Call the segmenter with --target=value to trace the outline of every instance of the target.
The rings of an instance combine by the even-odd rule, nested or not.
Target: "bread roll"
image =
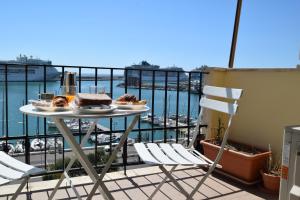
[[[57,107],[64,107],[68,106],[68,101],[66,97],[64,96],[55,96],[52,101],[52,106]]]

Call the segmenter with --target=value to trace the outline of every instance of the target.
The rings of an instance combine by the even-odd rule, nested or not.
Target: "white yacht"
[[[42,60],[37,58],[33,58],[32,56],[28,57],[25,55],[21,55],[21,54],[15,59],[17,60],[0,60],[0,81],[4,81],[5,79],[5,65],[7,65],[7,80],[10,81],[25,81],[26,65],[28,65],[28,71],[27,69],[28,74],[27,79],[29,81],[43,81],[44,79],[44,66],[46,66],[46,79],[47,81],[51,81],[56,79],[59,77],[59,73],[55,67],[51,66],[52,62],[48,60]]]

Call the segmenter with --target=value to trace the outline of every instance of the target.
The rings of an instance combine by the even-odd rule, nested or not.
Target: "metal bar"
[[[88,69],[95,68],[99,70],[124,70],[124,68],[110,67],[103,67],[85,66],[79,66],[61,65],[46,65],[47,67],[51,67],[62,68],[64,72],[65,70],[63,69],[67,68],[76,69],[82,68],[80,69]],[[177,70],[167,69],[147,69],[143,68],[141,69],[126,69],[129,70],[141,71],[154,72],[152,71],[159,72],[177,72]],[[4,65],[13,66],[20,66],[20,64],[5,63]],[[196,72],[186,71],[184,70],[179,72],[184,73],[190,73],[188,72],[194,73],[198,73]],[[37,65],[39,64],[35,64],[34,66],[38,66],[43,67],[44,65],[45,64]],[[209,74],[209,72],[201,72],[204,74]],[[64,77],[64,75],[62,72],[61,77]],[[118,76],[121,77],[121,76],[122,75]]]
[[[167,98],[168,90],[168,72],[165,72],[165,84],[164,99],[164,128],[166,128],[167,112],[167,108],[168,110],[167,106],[168,96]],[[167,141],[167,131],[168,130],[164,129],[164,143],[168,142]]]
[[[98,146],[98,142],[97,137],[98,139],[97,123],[94,129],[95,135],[95,143],[94,158],[94,164],[97,168],[97,162]],[[95,81],[94,83],[96,87],[98,84],[98,70],[97,68],[93,68],[95,69]]]
[[[127,139],[126,137],[123,147],[123,157],[124,175],[128,175],[126,174],[127,158]],[[127,80],[128,76],[127,78],[128,72],[128,71],[125,67],[125,82],[124,80],[125,84],[125,93],[129,92],[126,90],[128,90],[127,86],[128,88],[128,78]],[[127,129],[127,117],[125,117],[124,122],[124,129]]]
[[[28,119],[28,115],[25,116],[26,125],[25,134],[26,134],[25,141],[25,162],[28,164],[30,164],[30,142],[28,137],[29,135]],[[25,65],[25,104],[28,104],[28,65]]]
[[[79,83],[78,90],[80,94],[81,91],[81,83],[82,71],[80,66],[79,71]],[[79,133],[80,133],[82,132],[81,127],[81,121],[83,120],[79,119],[78,118],[78,123]],[[81,137],[81,133],[79,137],[79,143],[81,143],[82,138]]]
[[[62,68],[61,80],[60,84],[62,87],[64,79],[65,67],[64,66],[60,67]]]
[[[228,67],[231,68],[233,68],[234,61],[235,55],[236,46],[238,34],[239,24],[241,11],[242,5],[242,0],[238,0],[237,3],[235,18],[233,34],[232,38],[231,49],[230,54]]]
[[[46,70],[47,72],[46,67],[44,64],[43,69],[43,92],[46,93],[47,83]],[[47,166],[47,153],[46,149],[47,143],[46,137],[45,137],[44,141],[44,167],[46,170]],[[46,119],[44,116],[43,121],[43,126],[44,134],[45,136],[47,135],[46,124]]]
[[[63,140],[62,144],[63,144],[62,154],[63,166],[63,170],[65,170],[65,139],[66,138],[62,137],[62,142]]]
[[[110,69],[119,70],[124,70],[124,68],[120,67],[106,67],[88,66],[81,66],[71,65],[73,66],[67,65],[48,65],[52,67],[68,68],[72,68],[72,69],[76,68],[89,69],[94,68],[106,70]],[[153,72],[151,71],[155,71],[166,72],[164,71],[173,72],[177,72],[177,70],[167,69],[147,69],[144,68],[140,69],[130,69],[128,70],[133,70],[140,71],[138,70]],[[11,66],[18,66],[21,64],[8,63],[4,63]],[[44,66],[44,64],[35,64],[35,66]],[[182,73],[187,73],[191,71],[187,71],[183,70]],[[202,72],[207,74],[209,73],[207,72]]]
[[[110,95],[113,100],[113,69],[111,69],[110,72]],[[112,150],[112,131],[110,134],[110,142],[109,147],[110,145],[109,152],[111,156]],[[113,119],[112,118],[108,119],[110,120],[110,130],[113,130],[113,126],[112,128],[113,123]]]
[[[63,143],[62,147],[63,145],[62,150],[62,158],[63,166],[63,170],[65,170],[65,139],[66,138],[62,137],[62,145]],[[65,68],[63,65],[62,68],[62,72],[61,83],[61,87],[63,84],[65,70]]]
[[[99,69],[95,68],[95,86],[99,85],[98,84],[98,70]]]
[[[177,81],[176,96],[176,143],[178,143],[178,135],[179,131],[178,126],[178,122],[179,106],[179,93],[180,85],[179,87],[180,81],[179,83],[180,77],[180,73],[178,70],[177,75]]]
[[[138,99],[141,100],[141,93],[142,79],[142,71],[139,71],[139,86],[138,93],[139,91],[138,95]],[[141,130],[140,132],[141,124],[141,120],[139,116],[138,127],[138,131],[139,129],[138,136],[138,142],[141,142]]]
[[[153,71],[152,76],[152,98],[151,113],[151,122],[152,122],[151,126],[152,130],[151,132],[152,144],[154,141],[154,130],[153,132],[154,124],[154,112],[155,108],[154,107],[155,103],[154,105],[155,97],[155,71]]]
[[[190,131],[190,104],[191,88],[191,73],[189,73],[188,84],[188,100],[187,104],[188,103],[187,118],[188,133],[187,136],[187,145],[189,145]]]
[[[5,65],[5,137],[7,138],[9,136],[8,129],[8,67],[9,66]],[[5,143],[6,149],[4,150],[8,151],[5,153],[8,153],[9,149],[8,148],[8,142],[6,138],[6,145]]]
[[[8,139],[7,140],[25,139],[27,138],[26,136],[10,136],[8,137],[0,138],[0,141]],[[109,132],[116,133],[122,132],[121,133],[125,131],[124,129],[118,129],[116,130],[106,131],[102,131],[102,133],[107,134],[111,133]],[[43,135],[30,135],[32,136],[28,136],[28,140],[29,139],[41,138],[45,138],[45,136]],[[179,126],[178,125],[178,129],[187,129],[188,127],[193,128],[195,127],[195,125],[191,125],[189,126]],[[61,134],[52,134],[46,136],[47,138],[56,137],[61,137]],[[140,131],[144,132],[145,131],[150,131],[153,129],[149,128],[141,128]],[[160,130],[164,130],[165,128],[161,127],[156,127],[152,130],[156,131]],[[167,127],[166,129],[169,130],[176,130],[177,128],[177,127]],[[81,135],[77,132],[72,132],[74,136],[78,136]],[[139,130],[140,129],[133,129],[132,132],[138,132]],[[207,127],[207,125],[201,125],[201,127]],[[84,134],[86,133],[81,133],[82,136],[86,135]]]
[[[204,73],[200,73],[199,88],[199,96],[198,101],[199,103],[201,98],[203,94],[202,88],[203,74]],[[199,116],[201,109],[200,103],[198,105],[198,114],[197,112],[198,116]],[[201,126],[200,128],[199,126],[198,133],[200,133]]]

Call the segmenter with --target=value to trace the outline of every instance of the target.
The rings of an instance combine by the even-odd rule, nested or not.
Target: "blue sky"
[[[236,5],[236,0],[191,0],[187,1],[171,0],[93,0],[86,1],[66,0],[35,0],[23,1],[12,0],[0,2],[1,11],[0,16],[1,27],[0,36],[0,60],[14,59],[19,53],[52,60],[53,64],[124,67],[145,60],[151,63],[166,66],[176,65],[188,70],[202,65],[226,67],[228,63]],[[243,5],[234,67],[293,67],[300,62],[299,58],[300,44],[300,0],[283,1],[275,0],[244,0]]]

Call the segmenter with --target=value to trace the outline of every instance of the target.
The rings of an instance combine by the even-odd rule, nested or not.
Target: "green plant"
[[[267,163],[266,172],[266,173],[278,176],[282,175],[281,174],[281,165],[280,158],[276,160],[276,162],[273,161],[272,153],[271,155],[270,153],[269,158]],[[269,151],[272,152],[270,143],[269,146]]]
[[[218,125],[215,129],[216,134],[214,135],[216,135],[215,138],[215,142],[218,146],[219,145],[222,143],[223,136],[222,138],[223,133],[225,130],[224,123],[222,123],[222,121],[220,117],[218,117]]]

